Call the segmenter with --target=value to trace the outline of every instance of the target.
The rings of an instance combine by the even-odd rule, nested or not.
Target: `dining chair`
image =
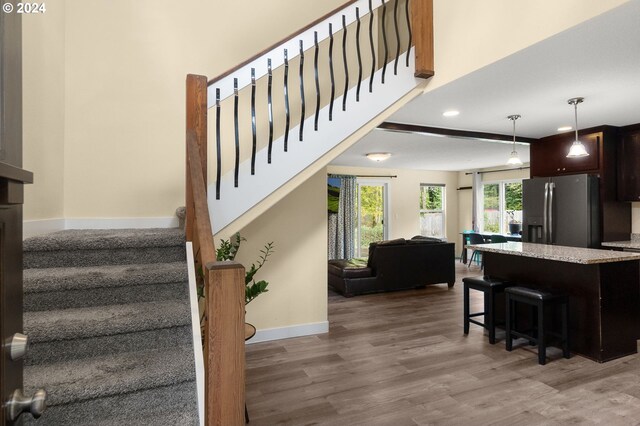
[[[473,245],[477,245],[485,243],[484,237],[478,233],[469,233],[468,236],[468,244]],[[470,267],[475,257],[477,263],[480,263],[480,259],[481,253],[477,250],[473,250],[472,254],[469,260],[468,267]]]

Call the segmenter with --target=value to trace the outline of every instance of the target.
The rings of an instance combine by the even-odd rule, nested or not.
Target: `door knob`
[[[46,409],[46,392],[43,388],[36,391],[33,397],[25,397],[21,389],[16,389],[13,393],[10,399],[6,404],[6,410],[8,421],[15,421],[23,412],[29,412],[35,418],[39,418]]]
[[[14,361],[18,360],[25,356],[27,351],[28,341],[28,336],[21,333],[15,333],[7,344],[9,351],[10,360]]]

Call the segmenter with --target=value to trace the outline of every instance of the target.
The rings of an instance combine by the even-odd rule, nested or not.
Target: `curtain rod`
[[[338,175],[329,173],[328,176],[330,177],[349,176],[354,176],[360,178],[397,178],[397,175]]]
[[[486,173],[490,173],[501,172],[509,171],[520,170],[530,169],[531,168],[527,166],[527,167],[512,168],[508,169],[503,169],[486,171],[482,171],[476,172],[480,174]],[[472,172],[466,172],[465,175],[471,175],[474,173]]]

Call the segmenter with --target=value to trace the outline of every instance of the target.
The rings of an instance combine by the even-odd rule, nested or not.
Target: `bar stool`
[[[545,334],[561,338],[563,354],[564,358],[570,358],[570,344],[568,328],[569,320],[569,313],[568,298],[566,294],[559,293],[546,290],[540,290],[523,287],[512,286],[505,290],[506,300],[506,347],[507,351],[512,351],[512,340],[514,337],[521,337],[529,340],[538,346],[538,361],[540,365],[545,365],[546,361],[546,338]],[[516,303],[523,303],[532,307],[534,316],[531,323],[532,329],[528,331],[533,334],[527,334],[523,332],[512,329],[512,325],[516,325]],[[562,333],[557,333],[544,329],[545,321],[545,308],[554,306],[561,306],[562,328]],[[537,315],[537,321],[534,320]]]
[[[506,288],[515,284],[510,282],[487,276],[481,276],[477,277],[469,277],[463,278],[464,290],[464,334],[468,336],[470,323],[481,326],[489,331],[489,344],[495,344],[495,327],[497,324],[495,316],[495,308],[497,295],[505,291]],[[484,312],[470,313],[469,300],[469,289],[473,289],[484,293]],[[471,317],[484,316],[484,323],[471,319]]]

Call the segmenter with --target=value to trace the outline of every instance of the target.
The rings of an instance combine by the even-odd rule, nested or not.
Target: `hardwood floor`
[[[510,353],[506,352],[502,334],[495,345],[490,345],[481,328],[473,325],[468,336],[462,334],[462,278],[466,275],[480,275],[479,268],[458,265],[456,286],[451,290],[444,284],[417,290],[346,298],[330,292],[329,303],[329,334],[247,345],[247,403],[252,425],[485,425],[554,425],[579,424],[640,425],[640,354],[601,364],[576,355],[568,360],[562,358],[560,349],[550,348],[547,366],[538,366],[535,348],[520,344]],[[472,293],[472,310],[482,310],[482,297]]]

